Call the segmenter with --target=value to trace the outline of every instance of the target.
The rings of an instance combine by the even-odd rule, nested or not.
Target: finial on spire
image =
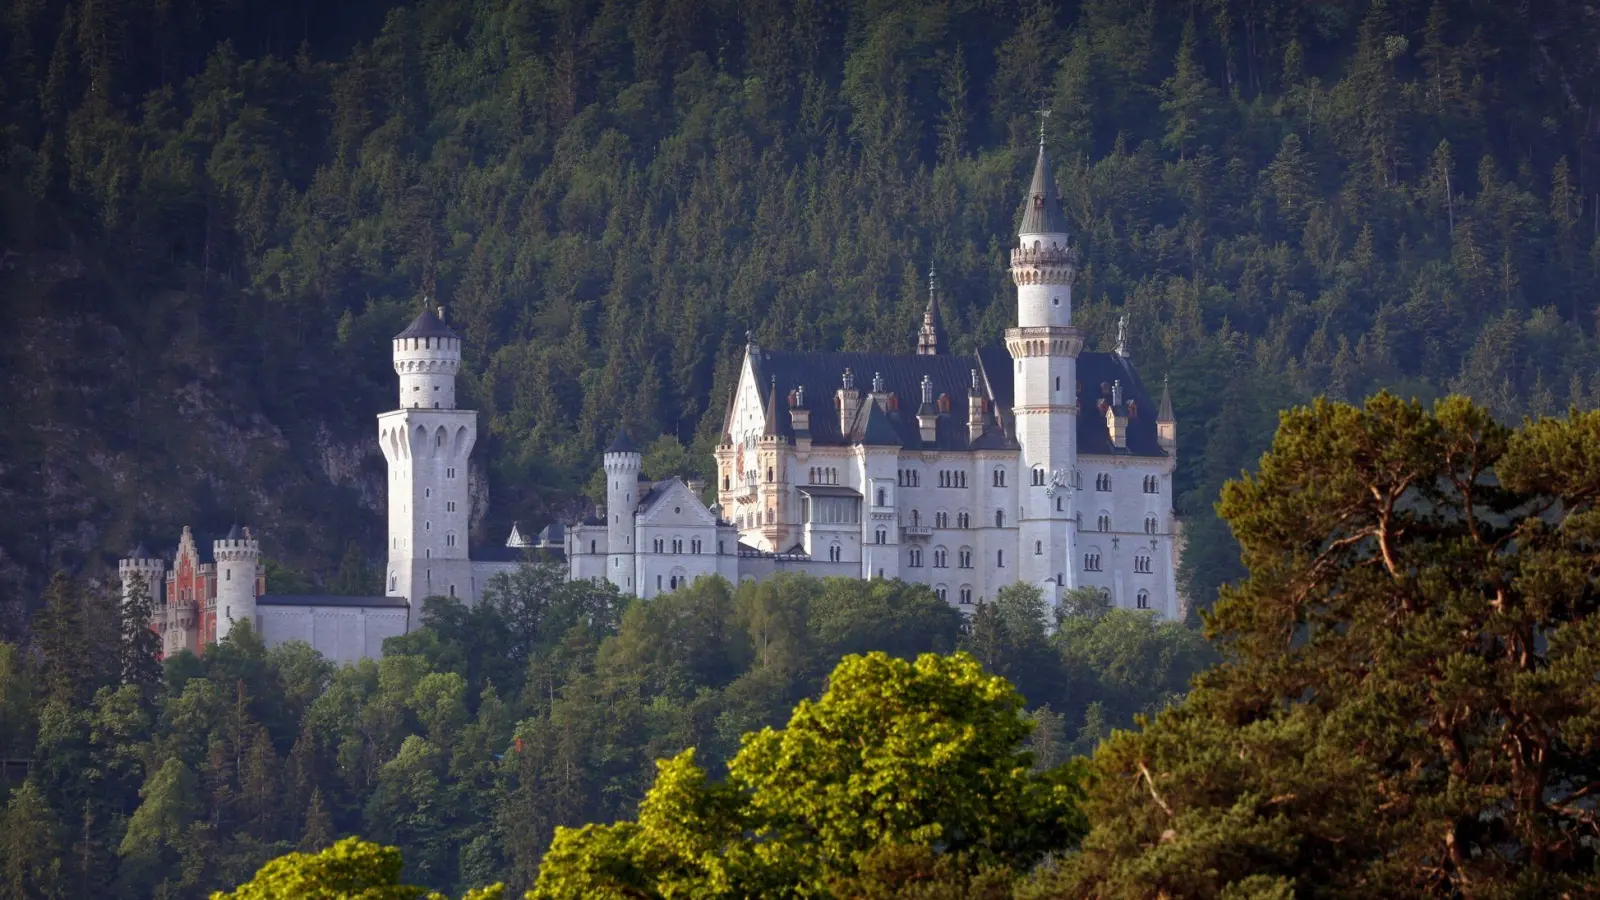
[[[1039,145],[1044,147],[1045,139],[1045,134],[1046,120],[1049,116],[1051,111],[1048,109],[1041,109],[1036,111],[1039,117]]]

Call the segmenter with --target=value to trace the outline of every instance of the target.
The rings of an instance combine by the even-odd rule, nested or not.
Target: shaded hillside
[[[1180,437],[1179,502],[1190,536],[1187,579],[1200,601],[1238,571],[1233,543],[1210,509],[1220,484],[1263,450],[1279,409],[1317,394],[1354,399],[1383,384],[1421,395],[1463,390],[1508,418],[1593,402],[1600,253],[1595,113],[1600,6],[1571,0],[1528,11],[1481,2],[943,3],[422,2],[344,6],[334,22],[309,3],[271,12],[142,0],[8,1],[0,21],[5,213],[0,284],[8,314],[0,488],[13,514],[0,523],[1,577],[24,597],[53,565],[99,565],[132,538],[253,520],[277,554],[313,572],[330,571],[348,536],[379,552],[381,471],[369,430],[391,394],[386,340],[426,294],[444,300],[469,343],[465,395],[485,416],[483,539],[575,499],[618,420],[691,444],[690,465],[705,464],[746,329],[765,345],[809,349],[906,349],[913,341],[929,258],[936,260],[955,348],[997,342],[1013,311],[1003,262],[1041,105],[1084,264],[1076,296],[1091,346],[1106,347],[1124,309],[1146,381],[1171,373]]]

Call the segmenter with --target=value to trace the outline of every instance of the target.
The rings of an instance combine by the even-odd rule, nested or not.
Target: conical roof
[[[226,536],[225,540],[233,541],[240,540],[243,538],[239,525],[235,522],[231,527]]]
[[[432,337],[454,338],[459,339],[458,335],[445,324],[431,308],[425,308],[411,323],[405,330],[395,336],[395,340],[402,339]]]
[[[770,437],[778,437],[778,421],[776,385],[776,377],[771,379],[766,409],[765,425],[763,436]]]
[[[153,558],[145,544],[140,541],[130,552],[129,558],[139,560],[145,560]]]
[[[625,427],[619,427],[614,439],[604,452],[608,454],[615,453],[635,453],[639,452],[630,437]]]
[[[1061,207],[1058,192],[1050,168],[1045,147],[1041,140],[1031,184],[1024,202],[1024,211],[1018,234],[1067,234],[1067,222]]]
[[[1167,379],[1163,378],[1163,389],[1159,404],[1157,418],[1157,422],[1164,423],[1168,423],[1175,422],[1175,419]]]

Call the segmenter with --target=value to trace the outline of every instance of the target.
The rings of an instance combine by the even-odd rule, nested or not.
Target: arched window
[[[961,529],[970,529],[970,515],[967,511],[958,512],[957,519],[957,527]]]
[[[1156,515],[1147,515],[1144,521],[1145,532],[1151,534],[1157,534],[1159,525]]]
[[[936,547],[933,552],[933,566],[936,568],[947,568],[947,550],[943,547]]]
[[[880,545],[887,544],[887,530],[882,527],[876,528],[875,537],[875,543]]]
[[[1111,483],[1111,475],[1108,473],[1101,473],[1096,475],[1096,490],[1108,492],[1112,490]]]
[[[1144,610],[1150,608],[1150,598],[1148,590],[1140,589],[1136,596],[1136,605],[1138,609]]]
[[[911,510],[911,524],[914,526],[920,526],[920,511],[915,508]]]
[[[829,560],[832,562],[838,562],[842,560],[842,547],[837,543],[833,543],[829,549]]]
[[[1152,561],[1149,555],[1141,554],[1135,556],[1135,573],[1148,574],[1153,573]]]
[[[1084,571],[1095,572],[1101,571],[1101,558],[1098,550],[1090,550],[1084,554]]]
[[[908,549],[908,565],[911,567],[918,567],[922,566],[922,554],[919,548],[912,547]]]
[[[876,505],[882,507],[887,505],[886,499],[887,495],[885,489],[879,488],[876,493],[877,500]]]
[[[773,467],[768,467],[766,474],[766,481],[770,483],[775,480],[775,473]]]
[[[1042,541],[1035,541],[1035,555],[1042,555]]]
[[[731,479],[728,475],[724,475],[723,480],[723,489],[727,490],[731,489]]]
[[[391,573],[389,581],[389,589],[392,591],[397,590],[397,575]]]
[[[963,605],[971,605],[973,601],[973,588],[969,585],[963,585],[960,589],[960,603]]]
[[[958,552],[958,568],[970,569],[974,566],[972,562],[973,556],[973,551],[969,548],[962,547]]]
[[[1097,529],[1102,532],[1107,532],[1111,530],[1111,518],[1109,514],[1105,512],[1101,512],[1097,518]]]
[[[596,541],[591,539],[589,550],[590,554],[596,554]]]
[[[996,467],[993,474],[993,485],[997,487],[1005,487],[1005,469],[1002,467]]]
[[[1004,527],[1005,523],[1005,518],[1003,510],[997,509],[995,512],[995,525],[998,529]]]
[[[937,597],[942,601],[947,601],[947,589],[945,585],[939,585],[935,587],[934,591]]]
[[[1004,568],[1004,554],[1003,550],[997,550],[996,563],[997,568]]]
[[[1058,495],[1055,499],[1055,507],[1056,511],[1060,512],[1064,511],[1064,498]]]
[[[938,528],[943,529],[948,527],[948,514],[945,510],[936,511],[935,518],[935,526]]]

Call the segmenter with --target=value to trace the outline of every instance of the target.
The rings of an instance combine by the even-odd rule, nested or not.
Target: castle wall
[[[375,608],[323,605],[278,606],[263,602],[258,605],[259,629],[267,647],[274,647],[290,641],[301,641],[310,645],[326,658],[337,664],[350,664],[365,658],[381,658],[383,641],[387,638],[405,634],[408,627],[408,612],[405,607]]]

